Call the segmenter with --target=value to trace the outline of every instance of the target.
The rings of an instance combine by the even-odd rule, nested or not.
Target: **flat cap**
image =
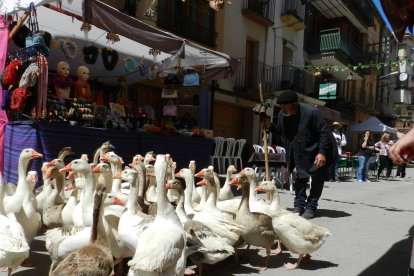
[[[278,97],[276,103],[279,104],[287,104],[295,102],[298,102],[298,97],[297,93],[294,92],[289,90],[286,90]]]

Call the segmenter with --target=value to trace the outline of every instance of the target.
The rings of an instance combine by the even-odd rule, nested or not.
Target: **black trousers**
[[[298,207],[302,209],[308,209],[314,211],[316,211],[318,205],[318,201],[322,193],[324,182],[325,176],[313,176],[312,179],[310,191],[308,197],[306,191],[306,185],[309,179],[307,178],[297,178],[294,184],[295,194],[294,203],[294,207]]]

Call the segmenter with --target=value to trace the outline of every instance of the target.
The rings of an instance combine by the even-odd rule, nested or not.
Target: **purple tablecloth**
[[[164,154],[169,153],[177,164],[177,171],[182,168],[188,166],[190,160],[195,160],[197,169],[206,168],[209,164],[210,153],[212,145],[212,139],[197,138],[182,136],[169,136],[139,132],[133,132],[114,130],[79,127],[73,127],[65,125],[57,124],[31,123],[30,121],[21,121],[17,122],[9,122],[6,126],[5,135],[4,160],[4,177],[6,181],[16,183],[17,181],[17,173],[18,161],[21,150],[25,148],[33,148],[44,155],[43,160],[35,159],[31,169],[38,171],[40,178],[42,174],[40,170],[42,162],[51,160],[57,157],[57,155],[62,147],[71,146],[75,154],[66,158],[65,161],[67,163],[76,158],[80,158],[81,154],[86,153],[92,159],[95,150],[104,142],[110,140],[112,144],[116,147],[114,151],[123,158],[125,164],[130,163],[134,155],[139,154],[144,154],[148,151],[152,150],[159,154]]]

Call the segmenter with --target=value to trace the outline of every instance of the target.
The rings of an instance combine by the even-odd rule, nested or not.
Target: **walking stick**
[[[263,142],[264,148],[265,166],[265,180],[267,181],[271,180],[269,178],[269,168],[268,155],[267,136],[267,130],[265,125],[263,123]],[[259,86],[260,100],[262,104],[264,102],[263,98],[262,83],[260,83]]]

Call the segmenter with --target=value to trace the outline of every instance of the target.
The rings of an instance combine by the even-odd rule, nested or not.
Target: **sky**
[[[374,0],[374,3],[385,22],[389,30],[391,30],[393,32],[392,28],[390,24],[383,11],[382,7],[380,3],[380,0]]]

